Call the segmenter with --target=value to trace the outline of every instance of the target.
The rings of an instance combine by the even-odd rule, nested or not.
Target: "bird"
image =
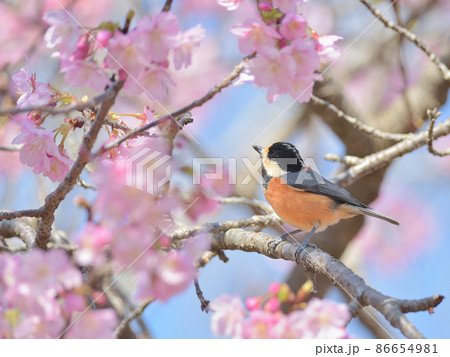
[[[306,165],[297,148],[292,144],[285,142],[276,142],[264,148],[257,145],[252,146],[259,153],[262,161],[262,186],[265,198],[272,207],[277,215],[284,221],[298,230],[280,236],[281,240],[286,240],[287,236],[303,231],[309,232],[306,238],[299,246],[296,255],[307,246],[313,234],[325,230],[328,226],[336,224],[342,219],[346,219],[362,214],[381,219],[395,225],[400,225],[396,220],[375,211],[365,204],[359,201],[345,189],[326,179],[319,173]]]

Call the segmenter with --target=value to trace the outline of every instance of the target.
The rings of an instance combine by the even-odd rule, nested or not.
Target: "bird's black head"
[[[276,142],[267,148],[267,158],[271,160],[276,162],[280,166],[283,171],[290,172],[296,172],[301,170],[304,166],[304,162],[295,146],[289,143],[285,142]]]
[[[287,172],[299,172],[304,166],[304,162],[295,146],[286,142],[277,142],[263,149],[262,147],[256,146],[252,147],[261,154],[263,166],[263,175],[266,174],[271,177],[278,177]]]

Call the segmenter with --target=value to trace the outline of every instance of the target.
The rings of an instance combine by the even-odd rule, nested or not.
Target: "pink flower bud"
[[[271,3],[266,1],[261,1],[263,2],[259,2],[258,5],[259,9],[263,11],[268,11],[272,10],[272,5]]]
[[[260,308],[260,304],[259,303],[258,298],[255,297],[251,297],[246,299],[246,306],[249,311],[251,311],[256,310]]]
[[[112,36],[112,35],[111,31],[107,30],[101,30],[97,33],[96,40],[98,45],[104,48],[108,46],[109,41]]]
[[[277,282],[275,282],[271,284],[269,288],[270,293],[274,295],[277,295],[281,287],[281,284]]]
[[[270,298],[265,305],[264,308],[266,311],[273,312],[277,311],[280,307],[280,303],[278,299],[276,298]]]

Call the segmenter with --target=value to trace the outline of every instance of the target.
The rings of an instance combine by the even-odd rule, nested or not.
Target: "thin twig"
[[[364,123],[359,120],[358,119],[347,114],[329,102],[312,94],[311,99],[313,103],[322,105],[336,114],[340,118],[344,119],[354,127],[359,130],[367,134],[381,139],[388,140],[392,140],[399,141],[404,140],[409,134],[388,133],[375,128]]]
[[[194,101],[188,105],[167,115],[162,117],[155,121],[132,130],[126,134],[102,146],[94,155],[95,156],[101,155],[107,151],[117,147],[123,142],[136,136],[152,127],[159,125],[169,120],[172,120],[179,125],[181,130],[182,125],[175,119],[195,108],[202,105],[211,99],[223,89],[229,86],[240,74],[245,68],[246,63],[257,54],[253,53],[242,60],[239,64],[235,66],[234,70],[219,83],[207,92],[208,93],[199,99]]]
[[[173,0],[166,0],[164,5],[162,9],[162,12],[169,12],[171,8]]]
[[[245,205],[259,210],[263,210],[268,214],[272,214],[274,213],[273,209],[270,205],[265,202],[247,198],[245,197],[215,197],[214,199],[223,204],[234,204]]]
[[[421,40],[416,35],[405,28],[396,24],[384,17],[380,11],[370,4],[369,0],[359,0],[362,4],[366,6],[373,15],[377,17],[387,28],[389,28],[403,36],[413,43],[425,53],[426,53],[430,60],[436,64],[441,72],[445,80],[450,80],[450,71],[447,67],[433,51]]]
[[[87,108],[93,108],[106,100],[111,94],[109,90],[106,90],[105,92],[89,101],[82,103],[74,103],[58,108],[53,107],[55,106],[39,106],[19,107],[2,110],[0,110],[0,115],[12,115],[25,112],[26,113],[34,111],[41,111],[46,113],[55,114],[66,114],[73,111],[77,111],[81,112]]]
[[[261,229],[270,226],[276,226],[282,223],[281,219],[275,214],[271,214],[267,215],[255,215],[249,218],[229,220],[218,222],[212,222],[201,225],[193,226],[186,226],[180,227],[173,231],[169,236],[174,243],[181,239],[184,239],[201,232],[207,232],[212,233],[223,232],[233,228],[237,228],[252,227]]]
[[[16,211],[8,211],[0,212],[0,221],[23,217],[41,217],[44,211],[44,207],[42,207],[38,209],[31,209]]]
[[[0,146],[0,151],[14,152],[19,151],[20,151],[23,146],[24,145],[11,145],[7,146]]]
[[[131,322],[142,314],[147,307],[147,306],[151,304],[155,299],[146,299],[133,310],[126,318],[122,320],[117,328],[116,328],[115,332],[115,336],[118,338],[125,329]]]
[[[201,310],[206,312],[206,313],[214,311],[209,307],[210,301],[205,299],[202,291],[199,285],[198,279],[196,276],[193,280],[197,296],[199,299],[201,303]]]
[[[435,108],[431,110],[427,110],[427,115],[429,119],[429,125],[428,130],[427,141],[428,151],[432,154],[436,156],[441,156],[441,157],[445,156],[450,155],[450,148],[444,151],[440,151],[436,150],[433,146],[433,136],[434,126],[437,119],[441,114],[441,113],[437,111],[437,108]]]

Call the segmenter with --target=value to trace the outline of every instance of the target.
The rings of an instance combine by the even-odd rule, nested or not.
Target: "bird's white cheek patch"
[[[284,175],[288,173],[287,172],[281,168],[279,164],[272,160],[263,157],[263,164],[266,171],[269,176],[274,177],[279,177]]]

